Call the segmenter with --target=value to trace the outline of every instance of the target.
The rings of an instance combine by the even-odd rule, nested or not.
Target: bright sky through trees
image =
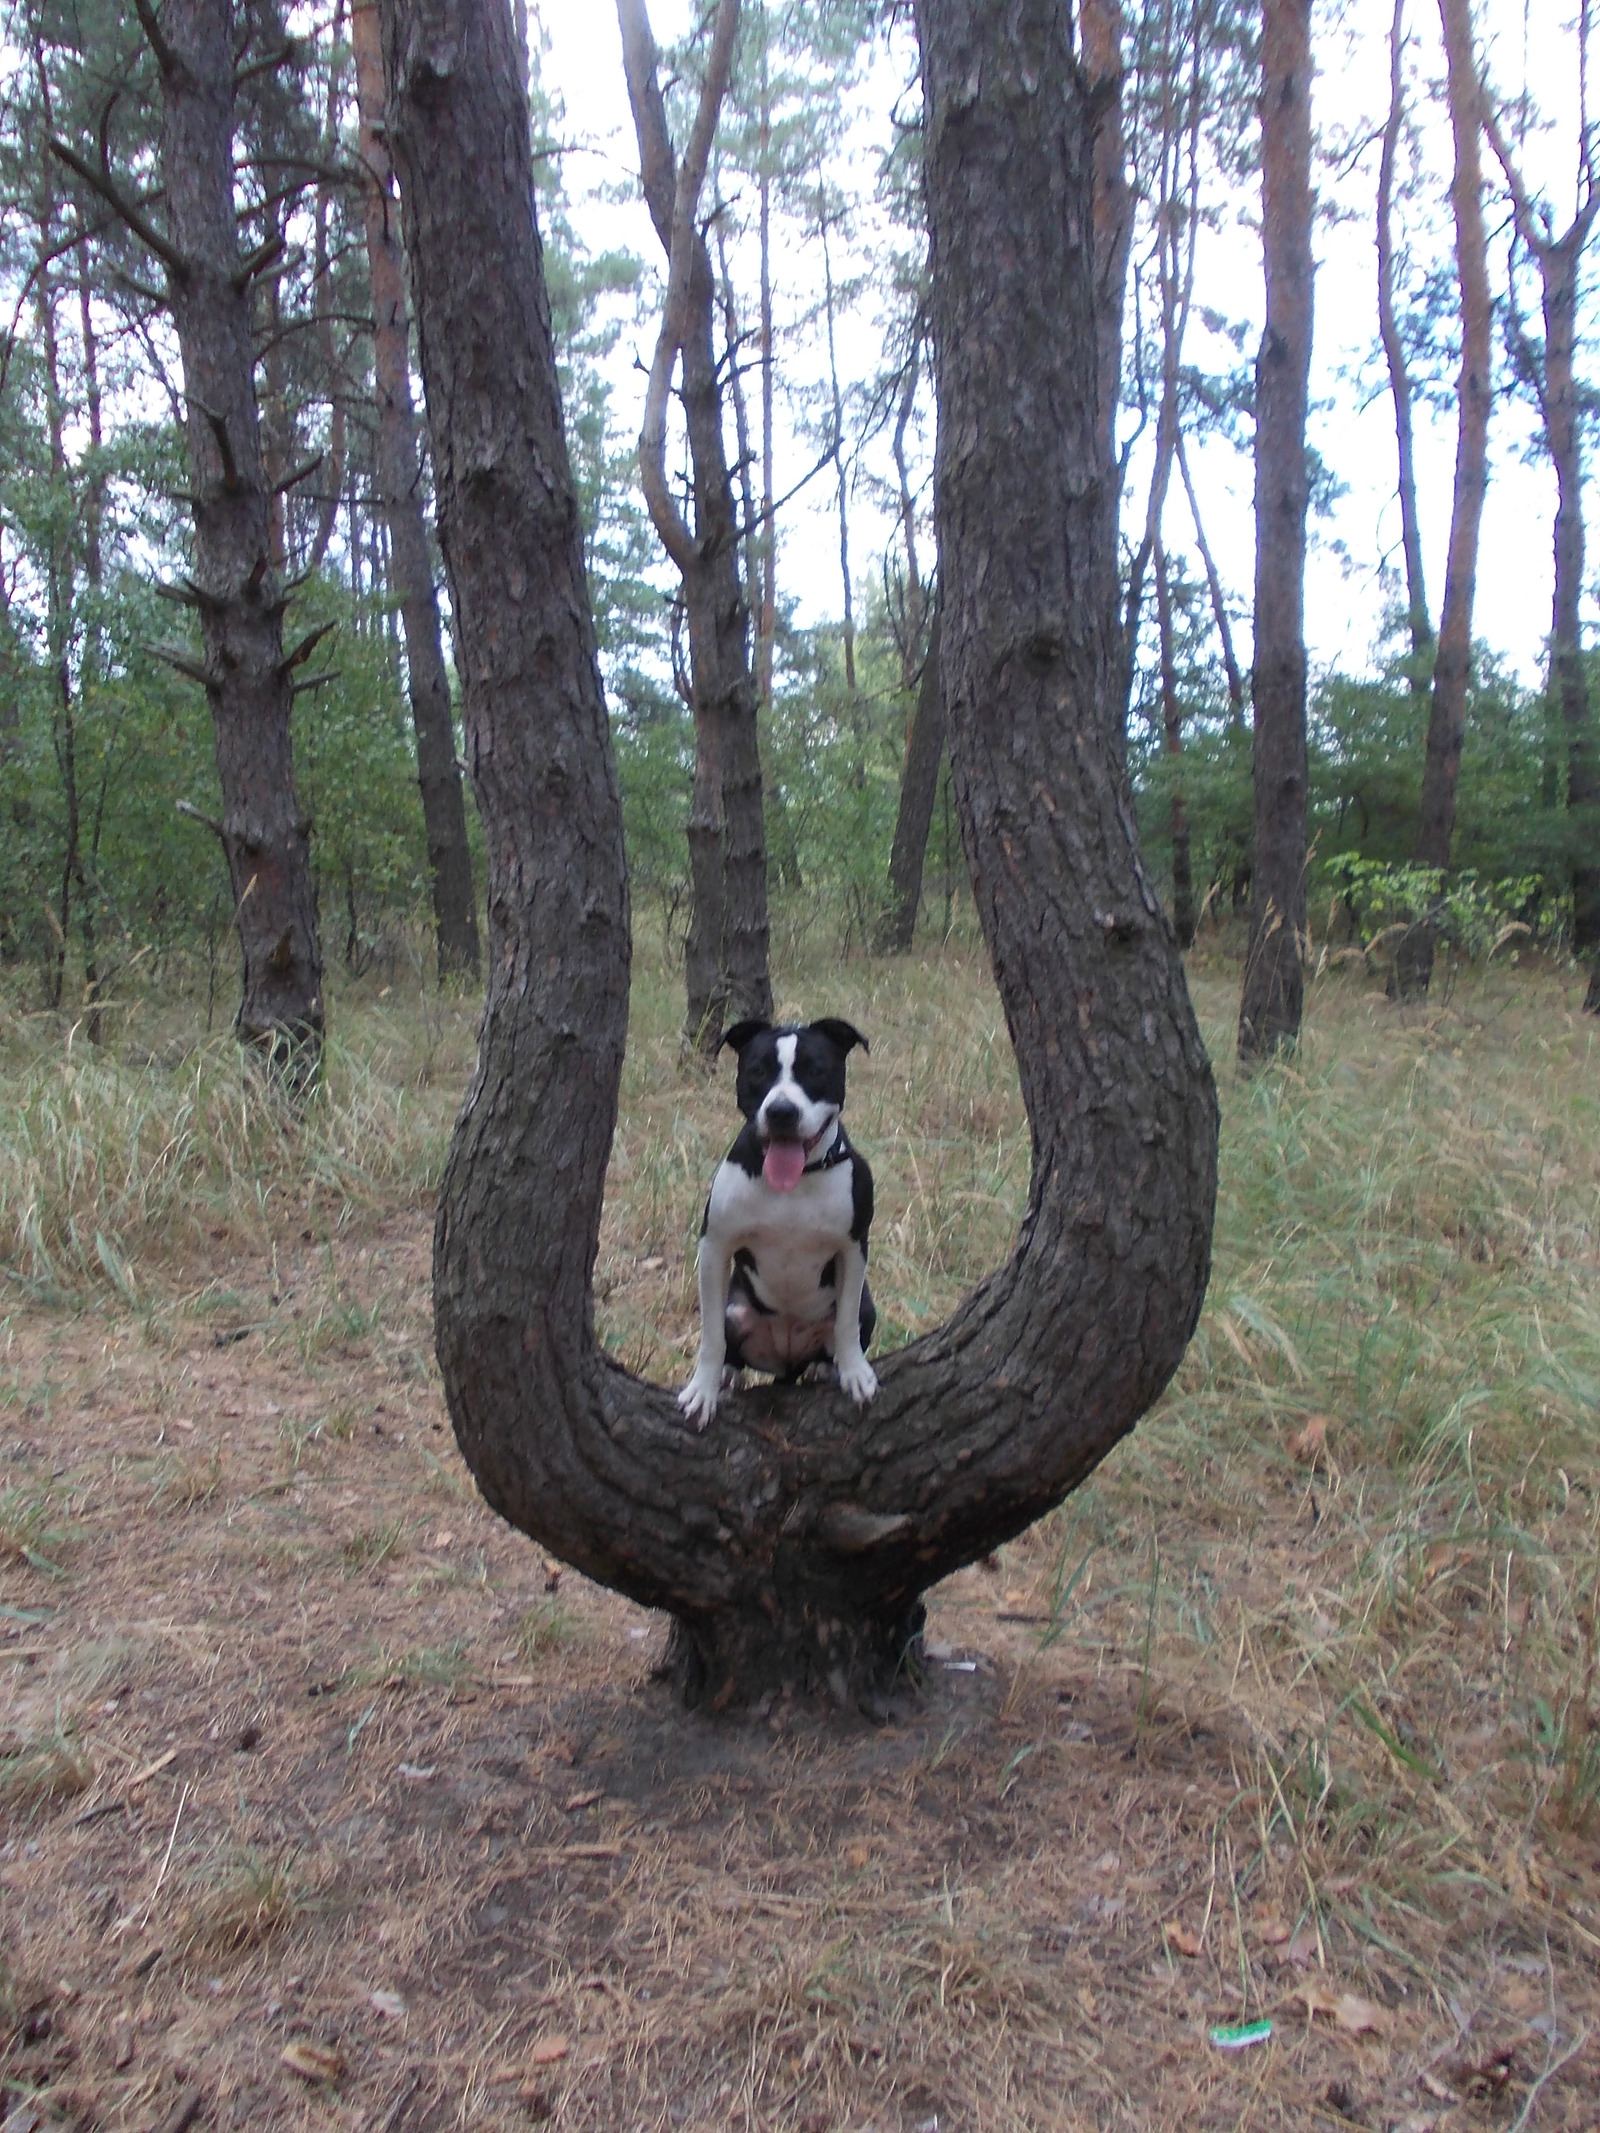
[[[1306,625],[1314,665],[1360,670],[1371,657],[1384,609],[1396,599],[1400,563],[1392,417],[1377,342],[1373,209],[1380,130],[1387,97],[1388,0],[1354,0],[1338,11],[1319,3],[1315,14],[1319,221],[1311,441],[1340,492],[1313,522]],[[565,105],[566,174],[576,228],[594,246],[625,244],[658,271],[642,203],[616,197],[637,167],[613,8],[545,4],[544,83]],[[1475,631],[1529,682],[1541,671],[1550,607],[1553,477],[1537,455],[1530,412],[1502,391],[1495,406]],[[1540,115],[1522,139],[1528,164],[1561,222],[1570,214],[1577,128],[1575,38],[1559,6],[1486,0],[1478,12],[1491,81],[1503,98],[1535,84]],[[841,326],[841,365],[851,380],[867,380],[880,360],[872,249],[882,224],[873,202],[873,172],[915,57],[909,36],[900,32],[863,73],[848,154],[829,175],[859,203],[847,270],[863,277],[863,292]],[[1253,359],[1260,327],[1261,274],[1254,179],[1214,202],[1219,226],[1202,232],[1189,359],[1216,371]],[[1447,193],[1450,155],[1437,10],[1430,0],[1413,0],[1407,15],[1416,194],[1401,205],[1402,227],[1415,272],[1450,267]],[[796,325],[821,299],[821,252],[789,245],[775,267],[780,331],[780,497],[816,459],[793,425],[794,395],[816,386],[825,358],[819,329]],[[1248,599],[1252,568],[1251,467],[1246,423],[1237,449],[1219,437],[1190,439],[1209,534],[1248,650]],[[780,587],[806,623],[840,612],[832,479],[818,478],[786,508],[780,528]],[[1418,480],[1428,582],[1435,607],[1442,587],[1454,448],[1453,355],[1445,354],[1417,420]],[[618,435],[635,435],[652,335],[653,297],[644,322],[623,332],[611,369]],[[892,530],[887,501],[862,477],[853,484],[858,576],[871,575]],[[1491,160],[1487,167],[1496,292],[1504,286],[1507,214]],[[689,0],[655,0],[651,21],[663,47],[686,33],[696,14]],[[1180,495],[1169,509],[1169,546],[1184,547],[1190,531]],[[1127,511],[1139,509],[1147,456],[1135,447]],[[863,467],[888,475],[886,435],[866,450]],[[755,285],[749,247],[733,254],[747,301]],[[1237,350],[1204,317],[1231,324]]]

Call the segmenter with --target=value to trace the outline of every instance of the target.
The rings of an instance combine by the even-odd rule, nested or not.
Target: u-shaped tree
[[[1107,97],[1078,72],[1065,0],[920,0],[939,419],[936,491],[950,744],[963,837],[1032,1125],[1032,1186],[1014,1253],[938,1330],[880,1362],[880,1394],[862,1411],[831,1388],[759,1389],[725,1400],[704,1436],[685,1426],[671,1393],[630,1377],[596,1344],[591,1285],[625,1036],[631,938],[621,819],[555,373],[509,0],[382,0],[392,145],[401,179],[444,548],[458,620],[468,752],[490,858],[488,989],[477,1070],[459,1118],[440,1191],[434,1261],[437,1354],[458,1439],[485,1497],[498,1513],[587,1574],[672,1616],[683,1692],[720,1709],[779,1685],[825,1684],[842,1702],[880,1694],[913,1647],[929,1585],[1024,1528],[1071,1490],[1133,1425],[1166,1384],[1194,1328],[1208,1273],[1216,1155],[1216,1099],[1171,932],[1139,858],[1119,727],[1114,471],[1097,354],[1106,290],[1096,278],[1092,156]]]

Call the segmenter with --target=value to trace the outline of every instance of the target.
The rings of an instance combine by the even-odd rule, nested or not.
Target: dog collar
[[[814,1163],[808,1160],[805,1167],[808,1173],[821,1171],[847,1160],[849,1152],[841,1121],[836,1114],[832,1123],[835,1130],[834,1142],[821,1160]],[[825,1127],[815,1138],[814,1142],[806,1144],[808,1157],[812,1148],[820,1142],[829,1129]]]

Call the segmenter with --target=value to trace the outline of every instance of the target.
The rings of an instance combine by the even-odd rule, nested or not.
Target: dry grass
[[[552,1566],[482,1508],[449,1442],[428,1349],[426,1195],[470,1045],[470,1014],[348,999],[326,1110],[291,1129],[240,1088],[229,1061],[158,1032],[172,1066],[83,1057],[34,1023],[0,1038],[22,1125],[0,1148],[12,1289],[0,1349],[0,2076],[61,2121],[143,2132],[199,2086],[207,2125],[771,2129],[1373,2127],[1593,2127],[1600,1983],[1600,1729],[1597,1712],[1600,1137],[1594,1036],[1562,975],[1501,972],[1408,1019],[1349,977],[1318,984],[1300,1058],[1244,1087],[1223,1067],[1224,1160],[1213,1293],[1193,1349],[1162,1406],[1053,1519],[932,1595],[928,1686],[881,1732],[782,1707],[743,1725],[686,1721],[648,1679],[662,1625]],[[1001,1019],[981,968],[955,955],[807,974],[785,1006],[850,1014],[874,1039],[852,1074],[851,1121],[881,1180],[873,1283],[891,1342],[930,1324],[1007,1244],[1026,1185],[1027,1139]],[[603,1336],[634,1366],[673,1380],[694,1338],[687,1258],[707,1178],[730,1133],[730,1081],[679,1064],[670,983],[643,964],[598,1279]],[[1227,1060],[1234,973],[1195,973],[1213,1049]],[[1266,2013],[1273,2042],[1228,2056],[1209,2028]],[[182,1187],[129,1180],[183,1126]]]

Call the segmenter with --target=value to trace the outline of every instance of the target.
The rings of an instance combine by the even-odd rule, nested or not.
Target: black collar
[[[837,1130],[828,1153],[815,1162],[805,1165],[806,1174],[814,1174],[839,1165],[849,1160],[852,1152],[841,1119],[836,1121]]]

